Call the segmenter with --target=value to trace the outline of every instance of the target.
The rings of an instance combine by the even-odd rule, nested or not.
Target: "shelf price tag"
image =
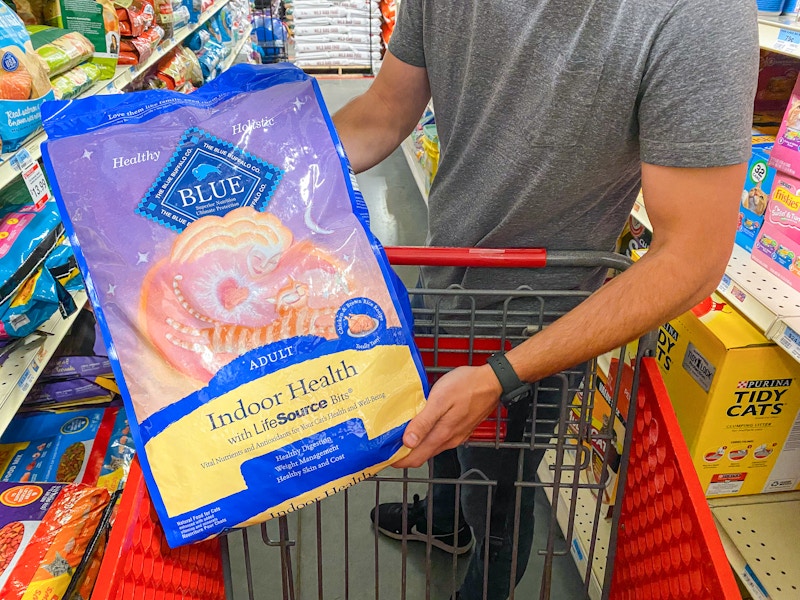
[[[754,600],[770,600],[770,596],[753,571],[749,564],[745,568],[741,575],[744,584],[748,591],[750,591],[753,596]]]
[[[800,56],[800,32],[786,29],[780,29],[778,36],[773,48],[777,51],[798,56]]]
[[[800,362],[800,335],[788,326],[784,326],[783,331],[775,341],[788,353],[796,360]]]
[[[49,187],[44,174],[38,162],[34,160],[26,148],[23,148],[11,157],[11,165],[16,171],[21,172],[24,181],[34,202],[36,208],[39,209],[50,199],[50,194]]]

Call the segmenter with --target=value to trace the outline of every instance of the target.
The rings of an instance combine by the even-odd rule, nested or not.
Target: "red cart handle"
[[[623,271],[631,265],[631,260],[624,256],[609,252],[587,251],[550,251],[540,248],[514,248],[502,249],[480,248],[426,247],[384,247],[387,257],[392,265],[469,267],[496,268],[528,268],[563,267],[570,268],[603,267]]]
[[[386,247],[385,251],[391,264],[396,265],[474,267],[511,268],[542,268],[546,266],[547,260],[547,251],[543,249],[499,249],[477,248],[423,247]]]

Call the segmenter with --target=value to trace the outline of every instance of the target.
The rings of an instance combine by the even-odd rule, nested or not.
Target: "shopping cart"
[[[642,358],[647,349],[646,339],[534,384],[530,401],[510,410],[500,409],[478,428],[466,445],[515,458],[518,472],[510,491],[481,472],[468,472],[459,477],[434,479],[427,469],[395,471],[388,469],[378,476],[281,519],[218,539],[170,551],[155,520],[138,469],[134,469],[119,510],[119,522],[112,531],[93,598],[272,600],[445,599],[455,595],[469,560],[482,561],[485,575],[494,563],[493,529],[501,528],[511,538],[512,565],[521,554],[519,529],[532,515],[522,511],[524,494],[544,494],[550,502],[537,512],[534,545],[525,581],[509,598],[687,598],[717,600],[739,597],[689,457],[652,360]],[[484,364],[491,354],[514,346],[537,334],[588,294],[581,291],[541,291],[523,285],[510,290],[442,289],[408,289],[414,305],[415,335],[431,383],[457,366]],[[411,502],[414,495],[430,496],[436,484],[454,490],[452,511],[458,521],[463,496],[483,497],[485,542],[473,548],[476,558],[452,555],[435,548],[430,534],[422,543],[388,539],[370,524],[370,509],[383,502]],[[517,250],[387,248],[392,264],[510,269],[524,281],[527,269],[592,269],[618,273],[629,266],[629,260],[614,254]],[[554,572],[574,572],[573,560],[579,564],[581,584],[570,590],[555,587]],[[536,478],[523,475],[531,451],[544,456]],[[593,419],[598,397],[607,402],[605,419],[600,427]],[[425,506],[426,531],[432,531],[433,505]],[[615,482],[619,492],[613,506],[607,503]],[[484,574],[482,587],[485,598],[490,582]],[[408,511],[403,511],[403,526],[409,521]]]

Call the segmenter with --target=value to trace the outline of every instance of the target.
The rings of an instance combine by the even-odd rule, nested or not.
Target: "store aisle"
[[[358,183],[369,208],[372,231],[384,245],[424,245],[427,229],[427,208],[408,167],[402,151],[398,149],[390,156],[377,166],[357,176]],[[319,82],[328,110],[332,113],[340,108],[353,97],[363,92],[373,79],[360,78],[358,79],[321,79]],[[406,285],[414,285],[416,281],[416,270],[406,269],[399,272]]]
[[[428,562],[424,544],[409,543],[404,567],[402,543],[374,534],[368,517],[379,493],[380,502],[402,500],[403,484],[366,482],[322,502],[318,506],[299,511],[289,517],[290,536],[297,544],[291,551],[291,567],[295,596],[299,600],[376,600],[400,600],[403,578],[406,582],[406,600],[426,599],[426,579],[430,582],[430,599],[447,600],[460,581],[467,566],[470,555],[455,559],[448,554],[433,548]],[[397,151],[380,164],[357,177],[370,212],[372,230],[384,245],[424,245],[427,222],[427,209],[401,151]],[[262,527],[249,528],[247,535],[255,600],[276,600],[284,597],[281,592],[280,548],[267,546],[262,538]],[[552,599],[581,599],[581,583],[571,556],[556,558]],[[320,80],[320,86],[329,109],[332,113],[369,85],[370,79]],[[236,600],[247,600],[247,577],[241,534],[235,532],[231,537],[231,559]],[[518,600],[538,598],[541,560],[534,551],[528,573],[516,591]],[[536,512],[538,522],[545,523],[550,506],[540,492]],[[428,492],[424,485],[408,485],[406,497],[410,500],[415,492],[423,496]],[[543,548],[546,542],[546,528],[538,527],[534,548]],[[268,541],[278,539],[278,523],[270,522],[266,528]],[[414,285],[417,276],[414,268],[401,273],[406,285]],[[428,476],[425,468],[418,476]],[[389,471],[386,476],[400,475]]]

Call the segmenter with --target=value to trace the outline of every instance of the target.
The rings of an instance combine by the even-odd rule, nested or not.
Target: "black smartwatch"
[[[501,403],[507,408],[524,398],[530,395],[532,388],[532,384],[521,381],[503,352],[499,352],[490,356],[487,361],[497,377],[502,387],[502,394],[500,398]]]

